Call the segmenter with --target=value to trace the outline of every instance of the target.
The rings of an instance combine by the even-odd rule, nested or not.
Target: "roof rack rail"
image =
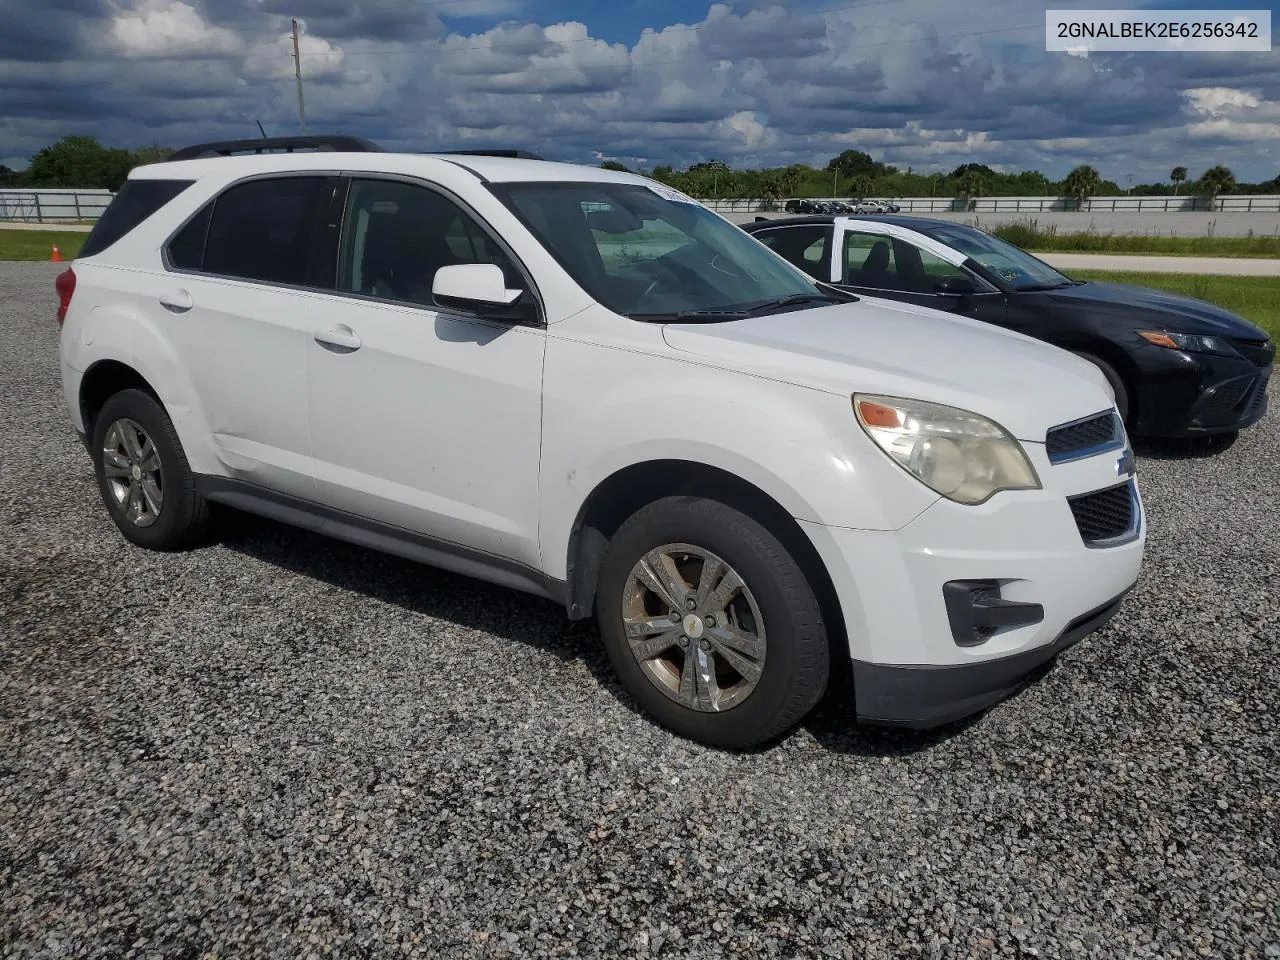
[[[278,152],[318,151],[365,152],[383,152],[381,147],[365,139],[342,135],[320,135],[248,139],[213,142],[184,147],[166,159],[172,161],[242,154],[258,154]]]
[[[464,149],[460,150],[434,151],[428,152],[444,155],[464,155],[515,158],[535,160],[545,160],[542,156],[521,149]]]

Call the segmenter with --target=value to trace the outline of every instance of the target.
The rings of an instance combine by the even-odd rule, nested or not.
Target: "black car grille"
[[[1068,499],[1068,502],[1083,541],[1091,545],[1124,537],[1133,532],[1135,503],[1130,482],[1101,491]]]
[[[1092,417],[1050,429],[1046,437],[1046,451],[1051,463],[1074,458],[1082,452],[1109,445],[1120,440],[1120,429],[1118,419],[1111,410]]]
[[[1207,391],[1200,405],[1198,420],[1215,420],[1228,415],[1241,413],[1248,404],[1258,382],[1257,377],[1245,377],[1225,382]]]
[[[1275,343],[1270,340],[1250,340],[1230,339],[1230,343],[1239,353],[1259,367],[1267,367],[1274,361],[1276,350]]]

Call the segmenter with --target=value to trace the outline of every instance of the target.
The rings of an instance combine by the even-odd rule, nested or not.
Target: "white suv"
[[[1092,365],[1040,341],[907,304],[853,297],[813,281],[740,229],[685,196],[639,176],[510,156],[393,154],[342,141],[333,149],[240,155],[212,144],[134,171],[70,270],[58,279],[65,402],[92,455],[106,509],[129,541],[158,550],[189,543],[204,529],[210,504],[223,504],[551,598],[576,619],[595,615],[618,677],[642,708],[680,734],[720,747],[761,744],[793,728],[822,696],[834,658],[850,663],[857,714],[867,721],[927,727],[975,713],[1010,693],[1062,649],[1107,621],[1138,575],[1146,536],[1131,454],[1106,382]]]

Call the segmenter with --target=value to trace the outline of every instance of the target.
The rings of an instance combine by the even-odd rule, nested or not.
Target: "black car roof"
[[[745,230],[752,231],[779,224],[831,224],[836,219],[889,223],[926,233],[940,227],[965,226],[941,219],[885,214],[821,214],[819,215],[796,215],[762,219],[742,225]]]

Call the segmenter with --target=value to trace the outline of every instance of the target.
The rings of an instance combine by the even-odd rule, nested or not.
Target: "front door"
[[[523,274],[479,221],[449,196],[425,185],[372,177],[351,180],[343,220],[335,295],[324,298],[312,315],[312,341],[308,345],[308,393],[318,491],[321,503],[358,516],[530,566],[538,566],[537,529],[542,374],[546,335],[542,326],[491,320],[436,306],[430,290],[436,269],[453,263],[496,263],[503,268],[508,287],[529,289]]]
[[[843,231],[840,254],[836,267],[839,274],[835,279],[837,284],[860,294],[904,301],[935,309],[951,312],[1002,325],[1005,318],[1005,296],[976,274],[901,236],[883,223],[856,223]],[[950,280],[966,281],[973,287],[973,293],[962,296],[946,292],[940,281]]]

